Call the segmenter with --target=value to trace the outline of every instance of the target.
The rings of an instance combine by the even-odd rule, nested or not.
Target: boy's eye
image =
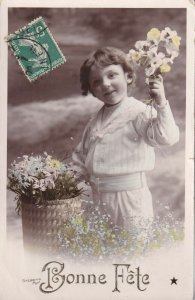
[[[110,73],[109,75],[108,73],[108,78],[112,79],[113,78],[118,74],[114,73]]]

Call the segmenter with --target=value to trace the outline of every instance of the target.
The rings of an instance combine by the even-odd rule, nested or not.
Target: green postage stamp
[[[52,70],[65,62],[66,60],[63,54],[59,48],[47,26],[44,21],[42,17],[38,17],[30,23],[22,28],[18,30],[13,34],[9,34],[7,41],[15,56],[27,77],[30,81],[34,81],[39,77]]]

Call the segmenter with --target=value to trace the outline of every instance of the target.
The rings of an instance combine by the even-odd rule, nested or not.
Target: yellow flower
[[[147,39],[150,40],[156,40],[160,38],[161,33],[158,28],[152,28],[147,34]]]
[[[170,65],[168,64],[162,64],[160,67],[160,72],[162,73],[166,73],[170,71],[171,69]]]
[[[176,46],[178,49],[180,45],[181,37],[180,37],[177,35],[176,35],[172,37],[172,41],[175,47]]]
[[[131,56],[133,61],[139,61],[142,55],[138,52],[136,51],[131,55],[133,56]]]
[[[53,159],[51,159],[49,163],[49,166],[53,168],[57,168],[56,169],[60,168],[62,164],[61,163],[60,161]]]

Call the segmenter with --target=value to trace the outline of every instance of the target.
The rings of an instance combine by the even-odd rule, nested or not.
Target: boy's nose
[[[109,87],[110,86],[110,82],[108,78],[104,78],[106,79],[103,79],[103,87]]]

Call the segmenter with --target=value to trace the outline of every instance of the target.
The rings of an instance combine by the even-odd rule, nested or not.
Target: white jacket
[[[88,124],[86,127],[81,141],[73,153],[73,160],[82,170],[90,175],[100,176],[109,175],[109,176],[130,174],[136,172],[142,172],[150,170],[154,168],[155,160],[155,156],[153,147],[159,147],[165,145],[172,145],[179,140],[179,130],[175,123],[168,101],[165,106],[161,107],[156,105],[155,109],[139,101],[132,97],[130,97],[118,104],[110,107],[104,105]]]

